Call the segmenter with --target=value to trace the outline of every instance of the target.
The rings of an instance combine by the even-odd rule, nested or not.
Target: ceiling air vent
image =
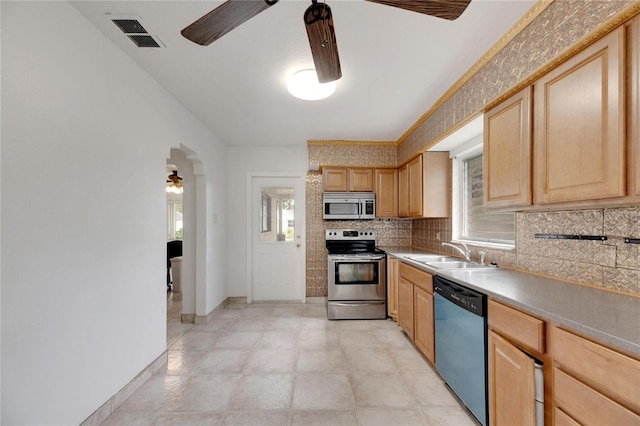
[[[112,22],[135,43],[137,47],[154,47],[158,48],[161,47],[160,43],[147,31],[138,18],[112,18]]]

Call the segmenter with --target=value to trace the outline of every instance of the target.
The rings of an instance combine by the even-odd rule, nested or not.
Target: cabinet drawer
[[[545,348],[545,323],[541,320],[489,299],[488,304],[488,326],[502,335],[508,337],[512,340],[521,344],[539,354],[544,354]]]
[[[557,426],[582,426],[567,414],[561,410],[557,407],[555,407],[554,412],[554,425]]]
[[[631,411],[618,404],[591,388],[560,370],[556,368],[554,370],[554,397],[555,405],[578,422],[586,426],[591,425],[597,426],[604,425],[636,425],[640,424],[640,417]]]
[[[616,399],[640,412],[640,361],[636,360],[559,328],[554,328],[552,344],[554,361],[562,370],[567,372],[612,398]]]
[[[432,275],[407,264],[401,263],[399,268],[400,272],[400,276],[411,282],[416,285],[428,292],[432,294],[433,292],[433,279]]]

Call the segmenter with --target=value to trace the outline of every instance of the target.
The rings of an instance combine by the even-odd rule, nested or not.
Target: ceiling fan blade
[[[466,9],[471,0],[384,0],[366,0],[368,1],[400,8],[411,11],[449,20],[456,20]]]
[[[319,83],[326,83],[337,80],[342,77],[336,39],[334,29],[331,10],[325,3],[318,3],[314,1],[312,5],[307,9],[304,15],[305,24],[318,79]]]
[[[224,3],[183,29],[180,33],[187,39],[201,45],[206,46],[271,6],[279,0],[229,0]]]

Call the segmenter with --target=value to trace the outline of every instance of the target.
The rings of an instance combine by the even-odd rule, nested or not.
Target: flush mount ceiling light
[[[287,88],[292,95],[303,100],[318,100],[326,98],[330,96],[335,92],[336,86],[335,80],[327,83],[319,83],[315,69],[306,69],[297,72],[289,77]]]

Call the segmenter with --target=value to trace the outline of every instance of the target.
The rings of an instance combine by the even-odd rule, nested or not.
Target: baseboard
[[[81,426],[95,426],[100,425],[128,398],[161,368],[168,362],[168,357],[166,349],[162,354],[146,367],[133,379],[85,420],[81,424]]]
[[[310,304],[314,304],[318,303],[323,304],[327,302],[327,297],[306,297],[306,303]]]
[[[198,325],[204,325],[210,322],[213,317],[221,311],[230,303],[229,298],[227,298],[205,316],[198,316],[196,315],[194,319],[194,323]]]

